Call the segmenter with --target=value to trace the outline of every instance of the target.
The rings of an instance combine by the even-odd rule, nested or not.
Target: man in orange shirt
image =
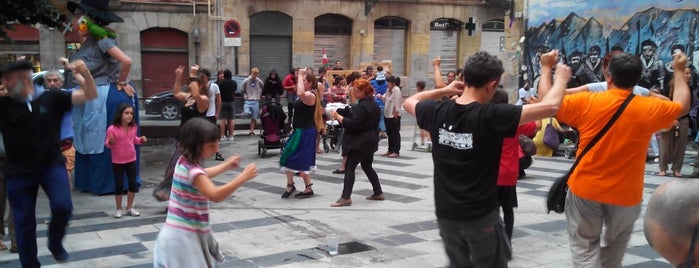
[[[682,114],[686,114],[689,108],[690,92],[684,77],[676,78],[673,101],[637,96],[631,101],[626,109],[610,129],[580,162],[569,178],[568,185],[570,189],[566,201],[565,212],[568,223],[568,230],[574,267],[621,267],[621,262],[635,222],[640,214],[646,153],[651,134],[663,128],[669,128],[675,118]],[[580,136],[579,148],[585,148],[609,120],[627,96],[632,93],[633,88],[639,82],[643,68],[639,58],[622,52],[612,58],[607,72],[610,78],[607,82],[609,90],[601,93],[582,93],[566,96],[557,115],[559,120],[579,130]],[[548,54],[542,57],[541,85],[550,85],[538,88],[540,92],[547,91],[551,84],[551,70],[557,59]],[[683,71],[687,62],[685,54],[679,53],[674,56],[674,67]],[[599,247],[602,238],[606,242],[604,247]],[[606,230],[604,238],[600,237],[604,226]]]

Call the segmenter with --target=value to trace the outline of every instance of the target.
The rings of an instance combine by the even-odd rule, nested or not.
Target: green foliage
[[[7,33],[8,30],[13,31],[14,29],[10,23],[31,24],[42,24],[51,27],[56,27],[60,25],[59,12],[48,0],[4,0],[0,2],[0,38],[4,38],[6,40],[10,40]]]

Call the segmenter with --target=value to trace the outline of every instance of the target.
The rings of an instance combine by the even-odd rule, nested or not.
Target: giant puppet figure
[[[114,192],[115,181],[111,166],[111,153],[104,146],[106,130],[114,115],[116,108],[123,103],[127,103],[133,106],[135,111],[138,111],[138,100],[134,90],[128,79],[131,63],[131,59],[117,46],[116,33],[112,30],[106,27],[109,23],[123,22],[122,18],[109,11],[108,0],[82,0],[78,3],[71,1],[67,3],[67,8],[73,15],[72,24],[73,30],[77,30],[82,42],[80,48],[71,56],[71,60],[81,59],[86,63],[94,78],[97,86],[98,97],[82,106],[75,106],[73,114],[74,120],[76,157],[75,172],[75,188],[100,195]],[[73,82],[70,75],[66,75],[66,88],[72,88]],[[139,121],[137,112],[134,120]],[[137,158],[137,167],[139,162]]]

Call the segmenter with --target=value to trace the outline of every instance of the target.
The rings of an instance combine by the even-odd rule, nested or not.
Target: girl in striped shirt
[[[211,178],[238,167],[240,162],[240,156],[231,157],[221,164],[210,168],[203,168],[200,163],[205,159],[212,157],[218,150],[218,144],[220,133],[217,127],[204,119],[200,118],[193,118],[183,125],[180,134],[179,146],[182,155],[177,163],[174,174],[166,221],[156,240],[154,254],[154,267],[218,267],[223,260],[216,242],[213,238],[209,221],[209,201],[220,202],[224,200],[243,184],[258,175],[255,164],[249,164],[236,178],[222,186],[218,187],[212,182]]]

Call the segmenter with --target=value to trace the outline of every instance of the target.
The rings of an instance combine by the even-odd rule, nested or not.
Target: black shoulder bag
[[[563,213],[564,211],[566,197],[568,190],[568,179],[582,159],[586,154],[603,136],[611,127],[617,119],[618,119],[635,95],[631,93],[624,101],[612,117],[603,128],[591,141],[576,159],[576,160],[570,169],[567,174],[557,179],[551,187],[547,196],[547,213],[553,211],[557,213]]]

